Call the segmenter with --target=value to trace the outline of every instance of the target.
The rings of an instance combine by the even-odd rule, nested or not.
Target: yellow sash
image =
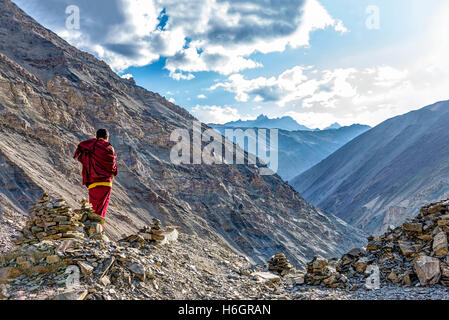
[[[89,190],[96,187],[101,186],[105,186],[113,188],[112,187],[112,182],[97,182],[99,183],[94,183],[90,184],[88,188]]]

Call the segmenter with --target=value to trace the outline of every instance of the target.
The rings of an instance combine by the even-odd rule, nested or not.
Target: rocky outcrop
[[[262,262],[281,250],[295,265],[302,265],[315,254],[329,256],[343,253],[347,249],[364,241],[363,233],[331,215],[326,214],[309,204],[278,176],[261,176],[258,167],[242,165],[174,165],[170,160],[171,143],[170,134],[177,128],[187,129],[191,134],[193,117],[185,110],[169,102],[157,93],[150,92],[115,74],[105,63],[86,53],[80,51],[34,21],[9,0],[0,0],[0,163],[7,163],[7,172],[0,168],[0,179],[6,180],[7,174],[13,172],[15,178],[6,185],[0,184],[0,204],[25,212],[30,204],[38,200],[43,190],[51,190],[51,196],[66,199],[67,205],[74,207],[88,192],[81,184],[79,163],[72,159],[76,145],[82,140],[92,137],[98,127],[106,127],[111,134],[111,141],[119,157],[119,176],[115,180],[105,233],[113,240],[121,239],[124,234],[135,234],[145,226],[151,226],[154,217],[163,224],[180,226],[184,232],[224,244],[256,261]]]
[[[313,285],[323,285],[333,288],[343,287],[356,289],[365,286],[378,275],[379,285],[386,285],[390,283],[407,286],[429,286],[437,284],[449,287],[449,264],[447,235],[449,231],[449,199],[441,202],[428,205],[422,208],[419,215],[415,219],[410,219],[400,227],[391,229],[379,238],[369,236],[366,248],[358,249],[353,249],[338,259],[327,260],[321,257],[316,257],[308,264],[306,278],[306,282]],[[374,289],[369,284],[368,289]]]

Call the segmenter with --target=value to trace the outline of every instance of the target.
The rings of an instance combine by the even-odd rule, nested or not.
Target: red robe
[[[110,143],[103,140],[91,139],[86,141],[81,142],[75,152],[74,158],[77,158],[82,164],[82,169],[83,185],[89,188],[89,202],[91,203],[94,210],[100,216],[105,217],[109,204],[111,193],[111,186],[96,186],[92,188],[92,184],[103,183],[112,183],[113,177],[118,174],[117,162],[116,161],[117,157]]]

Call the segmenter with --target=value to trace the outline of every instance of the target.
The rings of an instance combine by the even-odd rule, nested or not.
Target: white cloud
[[[241,74],[234,74],[228,77],[227,81],[215,84],[209,89],[214,90],[221,88],[227,91],[235,93],[235,99],[240,102],[248,102],[252,96],[254,101],[259,102],[276,102],[281,106],[298,98],[313,94],[318,89],[319,83],[315,81],[307,81],[308,77],[305,73],[310,67],[297,66],[284,72],[277,77],[269,77],[271,78],[260,77],[249,80],[245,79]]]
[[[173,97],[172,97],[168,99],[168,101],[174,104],[176,101]]]
[[[256,68],[262,66],[261,64],[249,59],[238,56],[228,56],[223,54],[225,50],[220,53],[211,53],[209,49],[205,49],[200,55],[197,48],[187,48],[177,53],[175,56],[168,58],[165,68],[169,70],[171,75],[184,71],[185,72],[190,72],[213,71],[226,75],[248,69]]]
[[[207,99],[207,98],[204,94],[200,94],[196,97],[199,99]]]
[[[189,73],[190,74],[185,74],[181,72],[170,72],[170,77],[177,81],[182,80],[191,80],[195,78],[195,76],[193,74]]]
[[[263,102],[268,106],[276,105],[284,110],[284,114],[292,116],[301,123],[310,127],[316,127],[323,128],[337,121],[347,125],[357,122],[371,125],[375,125],[388,118],[448,98],[449,76],[448,64],[438,66],[427,61],[430,64],[424,64],[422,59],[404,69],[388,65],[382,65],[359,69],[355,68],[340,68],[324,70],[309,66],[297,66],[282,73],[276,77],[247,79],[240,74],[232,74],[226,81],[214,84],[210,89],[215,90],[222,89],[235,94],[235,100],[241,102],[255,101]]]
[[[143,66],[156,61],[161,57],[167,58],[166,68],[175,80],[190,80],[194,78],[193,72],[213,71],[226,75],[239,72],[243,70],[261,67],[261,63],[249,57],[256,52],[267,53],[284,51],[287,47],[296,48],[309,45],[310,33],[320,29],[331,28],[340,33],[348,32],[342,22],[333,18],[317,0],[285,0],[281,1],[235,0],[96,0],[93,7],[91,0],[78,0],[77,4],[81,11],[81,30],[72,32],[66,29],[64,19],[60,19],[60,10],[71,4],[74,0],[18,0],[20,4],[29,8],[39,7],[49,22],[48,26],[75,46],[94,53],[109,64],[116,72],[121,72],[131,66]],[[160,22],[165,19],[165,23]]]
[[[221,124],[242,119],[242,117],[237,109],[229,106],[219,106],[213,105],[209,106],[205,105],[196,105],[192,110],[192,114],[201,121],[205,123],[212,123]]]
[[[333,19],[325,9],[317,0],[297,1],[297,0],[278,2],[242,1],[244,2],[220,1],[221,2],[210,0],[207,7],[202,7],[202,15],[195,15],[193,25],[197,26],[200,31],[192,31],[196,35],[188,48],[178,52],[176,56],[168,58],[166,68],[172,72],[179,70],[188,72],[215,71],[225,75],[263,66],[249,58],[253,53],[258,52],[265,54],[273,52],[283,52],[287,47],[296,48],[309,45],[310,33],[316,30],[332,27],[337,31],[343,33],[348,31],[340,20]],[[180,20],[188,19],[184,15],[185,10],[173,10],[184,17]],[[175,21],[180,17],[174,16]],[[179,5],[184,8],[184,3]]]
[[[133,75],[128,73],[129,74],[125,74],[121,76],[121,78],[129,80],[133,78]]]
[[[335,115],[331,113],[325,112],[302,112],[290,111],[286,113],[285,112],[285,116],[290,116],[299,123],[313,129],[318,128],[323,129],[329,126],[335,122]],[[353,124],[351,122],[347,124]]]

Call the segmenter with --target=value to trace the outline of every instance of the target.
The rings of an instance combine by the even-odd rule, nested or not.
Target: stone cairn
[[[153,220],[153,224],[151,228],[152,240],[157,241],[155,242],[160,242],[164,240],[165,240],[164,232],[161,227],[161,221],[155,218]]]
[[[89,292],[108,290],[112,282],[115,287],[132,292],[134,287],[133,282],[142,282],[155,277],[149,262],[133,249],[140,246],[147,253],[151,252],[152,248],[146,245],[155,238],[156,244],[177,241],[178,227],[167,227],[163,229],[159,220],[154,219],[152,227],[145,227],[138,233],[118,242],[105,241],[105,237],[98,237],[103,231],[102,224],[106,221],[101,217],[96,215],[87,201],[83,199],[80,209],[72,210],[63,199],[54,200],[45,193],[40,200],[32,207],[30,219],[23,231],[23,237],[16,240],[17,247],[10,251],[0,255],[0,285],[9,283],[23,276],[27,276],[22,280],[26,283],[38,276],[53,287],[65,288],[69,266],[77,266],[80,270],[82,286],[79,292],[70,290],[54,297],[57,299],[85,299]]]
[[[157,244],[164,244],[177,241],[179,234],[178,230],[180,229],[179,227],[169,226],[162,228],[161,225],[161,221],[153,217],[153,223],[151,227],[146,226],[140,229],[139,233],[124,238],[120,241],[129,243],[135,247],[141,247],[148,242],[154,242]]]
[[[74,212],[81,216],[81,222],[83,223],[85,231],[89,237],[98,240],[107,240],[104,234],[104,230],[103,226],[105,222],[105,218],[102,217],[96,214],[92,208],[92,206],[87,200],[83,199],[81,202],[81,209],[74,210]]]
[[[315,256],[312,261],[307,264],[307,272],[305,278],[305,283],[312,285],[324,285],[331,288],[336,288],[344,286],[347,282],[346,278],[343,274],[339,274],[328,260],[320,256]]]
[[[368,243],[365,249],[353,249],[338,259],[327,260],[321,257],[315,257],[307,266],[306,283],[313,285],[323,285],[329,287],[347,287],[355,289],[361,286],[367,286],[368,278],[372,278],[375,273],[379,274],[380,284],[393,283],[398,285],[413,286],[419,285],[424,286],[439,284],[449,287],[449,263],[447,234],[449,233],[449,199],[441,202],[424,206],[416,218],[407,218],[401,227],[390,227],[386,233],[379,237],[368,236]]]
[[[31,244],[46,240],[83,239],[91,237],[100,237],[104,234],[101,226],[105,219],[95,214],[87,200],[83,200],[81,209],[73,210],[67,205],[64,199],[60,199],[52,200],[48,194],[44,193],[41,199],[31,208],[30,212],[32,215],[26,226],[22,231],[23,237],[16,239],[16,244]]]
[[[272,272],[275,272],[282,276],[284,276],[294,271],[294,268],[287,259],[285,255],[286,254],[281,253],[275,255],[271,257],[268,263],[268,270]]]

